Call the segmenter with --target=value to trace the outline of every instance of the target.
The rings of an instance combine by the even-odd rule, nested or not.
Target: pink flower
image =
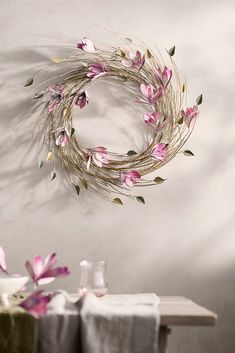
[[[92,41],[85,37],[81,40],[81,41],[77,43],[77,48],[78,48],[82,50],[88,52],[93,53],[97,50],[96,49]]]
[[[199,113],[198,108],[195,104],[194,106],[189,108],[190,107],[186,107],[186,108],[181,110],[181,114],[184,119],[185,123],[189,128],[191,123],[196,117],[197,117]]]
[[[161,114],[158,112],[149,112],[144,114],[145,122],[146,124],[150,125],[154,128],[156,132],[162,131],[166,126],[168,123],[169,122],[165,119],[166,120],[161,119]]]
[[[100,63],[96,62],[98,63],[93,63],[89,66],[88,71],[87,77],[92,78],[97,78],[107,73],[108,71],[108,69],[106,65],[102,63]]]
[[[19,304],[19,306],[31,314],[37,317],[42,315],[46,314],[47,310],[47,305],[51,300],[51,296],[49,295],[42,295],[42,291],[37,291],[33,293]]]
[[[41,285],[46,284],[52,282],[55,278],[56,277],[60,277],[69,275],[70,273],[67,267],[54,267],[55,264],[57,260],[56,259],[56,254],[54,253],[49,255],[48,255],[43,263],[41,256],[38,255],[34,257],[34,261],[33,265],[28,261],[26,261],[25,265],[32,279],[35,283],[37,285]]]
[[[144,114],[145,122],[147,124],[153,125],[160,119],[161,115],[159,112],[149,112]]]
[[[3,273],[8,274],[7,271],[6,258],[5,253],[2,247],[0,247],[0,272],[5,272]]]
[[[163,88],[161,87],[160,86],[157,90],[152,86],[154,85],[150,84],[146,85],[142,83],[140,86],[141,91],[144,97],[144,99],[143,100],[139,100],[136,102],[142,103],[146,103],[152,105],[156,102],[156,100],[162,96],[164,92]]]
[[[57,146],[61,146],[62,147],[66,146],[69,142],[70,133],[67,127],[61,127],[54,130],[53,129],[52,133],[58,133],[57,137],[55,142]]]
[[[165,159],[167,152],[167,147],[168,145],[164,143],[157,143],[153,148],[152,152],[151,153],[151,157],[159,161],[163,161]]]
[[[145,55],[142,56],[140,52],[141,51],[136,51],[136,53],[135,54],[132,50],[130,53],[129,51],[129,59],[124,59],[121,61],[124,66],[128,67],[132,67],[138,69],[136,70],[140,70],[143,66],[145,62]]]
[[[87,164],[87,170],[89,170],[91,162],[92,160],[98,167],[102,167],[104,164],[108,164],[107,153],[107,149],[104,147],[100,147],[93,148],[89,150],[88,154],[89,156]]]
[[[163,71],[159,67],[155,72],[155,77],[156,75],[157,79],[159,79],[161,84],[163,88],[166,88],[168,85],[171,79],[172,75],[172,70],[168,69],[165,65]]]
[[[139,172],[135,170],[130,170],[132,171],[125,172],[121,172],[120,177],[122,184],[127,186],[130,187],[131,187],[138,182],[138,181],[141,177],[140,173]]]
[[[64,97],[63,90],[64,89],[62,85],[57,84],[48,87],[46,96],[45,97],[45,101],[46,101],[50,102],[48,106],[48,110],[49,112],[53,112],[61,101],[62,101]]]
[[[81,109],[86,106],[89,102],[89,96],[87,92],[88,91],[84,91],[80,93],[75,96],[74,101],[75,105],[76,105]]]

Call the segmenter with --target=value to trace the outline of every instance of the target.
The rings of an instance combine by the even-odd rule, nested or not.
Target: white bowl
[[[10,304],[8,298],[9,295],[12,295],[19,291],[24,287],[27,282],[29,278],[29,277],[24,276],[26,277],[0,277],[0,297],[1,301],[4,306],[9,306]]]

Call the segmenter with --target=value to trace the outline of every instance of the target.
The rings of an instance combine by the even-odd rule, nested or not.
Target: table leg
[[[170,329],[166,326],[160,326],[159,335],[159,340],[158,353],[167,353],[167,337],[170,332]]]

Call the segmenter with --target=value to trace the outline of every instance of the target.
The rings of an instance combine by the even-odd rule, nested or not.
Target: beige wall
[[[103,0],[69,1],[0,0],[0,88],[0,125],[1,129],[0,144],[0,242],[7,252],[11,272],[20,271],[26,258],[31,258],[36,252],[44,255],[52,251],[58,252],[61,264],[67,264],[73,272],[71,276],[54,284],[74,292],[78,284],[78,263],[82,258],[105,259],[109,262],[109,283],[111,292],[129,292],[144,291],[170,295],[184,295],[216,311],[220,318],[217,328],[194,329],[182,328],[175,330],[170,339],[170,353],[233,353],[235,328],[235,287],[234,194],[234,131],[235,127],[234,112],[234,44],[235,40],[234,15],[235,7],[233,1],[188,1],[184,0],[164,1],[119,1]],[[63,184],[62,179],[51,183],[48,176],[49,170],[38,170],[35,166],[37,162],[37,147],[31,135],[36,118],[29,119],[22,113],[30,104],[21,83],[31,76],[32,69],[60,52],[49,48],[42,49],[37,45],[61,45],[66,42],[75,42],[84,35],[102,42],[110,41],[112,37],[102,28],[138,37],[151,45],[157,45],[162,50],[176,44],[176,61],[183,76],[187,75],[189,87],[189,105],[202,90],[204,101],[195,131],[187,145],[195,154],[194,158],[179,156],[157,174],[168,178],[167,183],[155,188],[142,191],[146,201],[145,206],[127,200],[124,208],[116,206],[84,193],[77,199]],[[77,123],[89,137],[97,139],[115,137],[113,144],[118,146],[119,139],[129,147],[120,118],[128,114],[119,108],[119,101],[114,98],[116,92],[120,101],[125,98],[124,93],[114,87],[106,87],[94,87],[95,100]],[[120,116],[111,127],[105,118]],[[97,134],[93,135],[89,130],[88,118]],[[113,114],[105,107],[109,103]],[[134,131],[138,139],[138,127]],[[113,129],[109,137],[109,128]]]

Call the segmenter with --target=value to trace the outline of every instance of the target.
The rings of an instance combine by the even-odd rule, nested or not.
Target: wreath
[[[173,57],[175,53],[175,46],[167,51],[171,62],[171,68],[167,67],[161,59],[142,43],[141,49],[137,49],[132,40],[127,37],[126,46],[111,48],[104,50],[97,48],[90,39],[84,38],[76,44],[75,54],[64,58],[54,57],[49,65],[54,69],[62,65],[66,67],[65,71],[44,82],[36,87],[47,84],[46,88],[36,93],[34,99],[41,100],[37,107],[41,107],[40,118],[40,133],[42,138],[43,152],[39,164],[40,169],[47,161],[52,161],[51,181],[56,178],[58,169],[62,168],[66,179],[79,196],[81,187],[94,192],[100,196],[117,204],[123,204],[122,196],[126,196],[145,204],[144,197],[133,193],[133,190],[140,186],[150,186],[162,183],[166,180],[158,176],[149,180],[144,177],[157,170],[174,158],[180,151],[192,132],[197,117],[199,113],[198,107],[202,102],[202,94],[198,97],[195,104],[191,107],[185,107],[185,100],[186,84],[181,82]],[[147,108],[143,118],[143,124],[147,124],[151,130],[151,136],[146,147],[139,152],[131,150],[121,154],[110,151],[104,146],[88,147],[84,145],[73,123],[73,109],[84,109],[89,103],[89,86],[99,80],[109,78],[119,80],[122,85],[133,85],[136,95],[135,104],[142,104]],[[27,80],[24,86],[31,86],[40,70],[38,70],[31,79]],[[194,155],[190,150],[184,150],[183,153],[188,156]],[[52,80],[57,82],[50,84]]]

